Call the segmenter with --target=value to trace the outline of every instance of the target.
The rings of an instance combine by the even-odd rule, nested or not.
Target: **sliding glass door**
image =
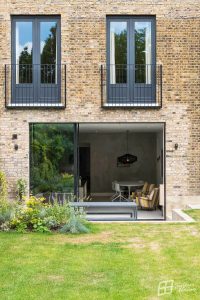
[[[77,168],[76,163],[76,159],[77,155],[76,150],[76,137],[77,133],[75,124],[69,124],[65,123],[61,124],[31,124],[30,127],[30,189],[32,194],[35,195],[41,193],[50,193],[54,192],[67,193],[74,195],[76,192],[76,182],[75,178],[77,177],[76,172]]]
[[[111,103],[113,101],[135,103],[144,101],[149,102],[155,101],[155,22],[154,18],[148,17],[109,17],[107,23],[108,32],[107,37],[108,48],[107,55],[107,63],[108,99]]]

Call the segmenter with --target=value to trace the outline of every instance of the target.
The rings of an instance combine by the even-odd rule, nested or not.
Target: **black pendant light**
[[[137,161],[137,156],[133,155],[128,153],[128,131],[126,132],[126,136],[127,150],[126,148],[127,152],[127,153],[123,155],[118,157],[117,159],[117,163],[118,167],[120,165],[128,166],[133,163]]]

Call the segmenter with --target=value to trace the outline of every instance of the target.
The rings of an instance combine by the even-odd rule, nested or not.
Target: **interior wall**
[[[111,193],[112,189],[111,185],[114,180],[122,181],[125,180],[143,180],[152,183],[157,183],[157,167],[156,163],[157,153],[157,148],[156,133],[129,133],[129,153],[136,155],[138,157],[138,161],[134,163],[129,167],[117,167],[117,157],[126,153],[126,133],[100,133],[81,133],[79,138],[80,146],[86,144],[90,145],[91,165],[91,172],[90,176],[91,180],[91,193]]]

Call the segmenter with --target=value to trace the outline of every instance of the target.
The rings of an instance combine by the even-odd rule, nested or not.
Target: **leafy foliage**
[[[116,83],[126,83],[127,81],[127,32],[128,31],[124,30],[123,31],[119,33],[115,33],[115,64],[117,65],[116,70]]]
[[[126,83],[127,81],[127,30],[124,30],[119,33],[115,33],[115,64],[117,65],[116,70],[116,83]],[[146,37],[145,28],[143,28],[135,30],[135,64],[140,66],[136,72],[135,74],[137,83],[144,83],[145,81],[146,76],[145,67],[146,69],[145,63],[146,65],[145,53],[146,41],[145,43]]]
[[[31,145],[31,189],[33,194],[48,192],[69,192],[73,191],[74,179],[73,175],[70,174],[73,172],[73,153],[74,149],[73,140],[74,139],[73,132],[73,125],[59,124],[35,124],[32,126],[31,133],[32,138]]]
[[[32,56],[33,52],[31,48],[31,53],[29,53],[28,48],[26,45],[23,50],[21,52],[19,58],[19,65],[28,65],[32,64]]]
[[[126,65],[127,63],[127,30],[123,30],[123,31],[119,33],[115,33],[115,49],[116,47],[115,56],[115,63],[118,65]]]
[[[67,201],[61,206],[56,200],[54,204],[49,204],[44,202],[45,198],[37,198],[32,196],[23,203],[19,202],[16,206],[14,214],[10,220],[10,227],[15,230],[19,232],[33,231],[38,232],[49,232],[53,230],[57,230],[62,228],[62,232],[76,233],[79,232],[89,232],[84,224],[85,223],[84,216],[83,212],[79,211],[75,213]],[[2,221],[5,222],[5,220]]]
[[[145,46],[146,48],[146,41],[145,43],[146,37],[145,28],[140,28],[142,29],[135,30],[135,39],[136,49],[135,47],[136,64],[140,66],[138,70],[135,75],[136,77],[136,82],[139,83],[144,83],[146,80],[146,74],[145,70],[146,66],[145,67],[146,61],[146,57],[145,53],[146,51]],[[147,68],[149,67],[148,65]]]
[[[7,209],[1,210],[0,211],[0,230],[3,231],[9,231],[10,229],[10,222],[13,216],[13,211],[12,207],[7,207]]]
[[[0,208],[3,208],[8,206],[8,199],[7,184],[6,178],[5,174],[1,171],[0,172]]]
[[[15,229],[20,232],[23,232],[27,230],[31,230],[35,231],[44,232],[49,231],[49,228],[46,226],[44,218],[40,218],[40,213],[41,209],[45,208],[44,198],[37,198],[33,196],[32,196],[26,200],[25,203],[21,204],[18,205],[15,212],[15,215],[11,222],[11,227]]]
[[[74,234],[81,233],[88,233],[89,231],[90,230],[86,227],[86,223],[85,218],[84,220],[81,214],[80,216],[80,211],[75,211],[72,207],[70,210],[70,217],[68,221],[60,230],[61,233],[70,233]]]
[[[55,71],[56,69],[52,65],[56,64],[56,44],[57,46],[56,39],[56,25],[50,28],[50,33],[46,39],[44,45],[41,55],[41,64],[43,64],[43,66],[41,66],[41,82],[44,83],[48,83],[55,82]],[[33,48],[29,53],[29,49],[26,45],[21,52],[19,58],[19,82],[22,83],[32,83],[32,74],[33,52]],[[49,70],[47,66],[47,65],[51,65]],[[27,75],[28,72],[28,77]]]
[[[17,196],[18,200],[22,201],[22,199],[26,194],[27,185],[26,180],[25,180],[21,178],[21,180],[20,178],[17,182]]]
[[[64,202],[63,205],[60,205],[56,200],[53,205],[48,205],[50,206],[46,207],[46,216],[47,218],[51,218],[56,222],[57,226],[63,224],[65,224],[69,219],[70,215],[70,211],[69,204],[68,202]]]
[[[50,29],[50,32],[46,40],[45,41],[43,49],[41,55],[41,64],[56,64],[56,30],[57,30],[56,23],[54,27],[53,25]]]
[[[61,228],[63,232],[69,232],[73,233],[82,232],[89,232],[84,224],[84,215],[82,211],[74,212],[74,209],[70,208],[69,202],[65,201],[61,205],[56,198],[53,204],[49,203],[45,203],[46,199],[44,198],[38,198],[34,196],[24,199],[23,195],[26,189],[26,183],[23,179],[19,180],[17,184],[18,188],[18,195],[22,201],[9,202],[8,199],[6,178],[4,173],[0,171],[0,231],[7,231],[13,229],[19,232],[33,231],[38,232],[49,232],[52,230],[57,230]]]
[[[1,171],[0,172],[0,230],[6,231],[9,230],[9,223],[13,215],[13,213],[14,205],[8,201],[7,183],[5,174]]]

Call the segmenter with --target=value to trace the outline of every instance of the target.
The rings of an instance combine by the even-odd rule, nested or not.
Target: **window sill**
[[[127,107],[128,108],[161,108],[161,105],[158,103],[153,103],[155,102],[149,103],[142,102],[138,103],[119,103],[115,102],[117,103],[104,103],[102,106],[105,108],[112,108],[114,107],[119,108],[119,107],[123,108]]]
[[[18,102],[20,103],[13,103],[7,104],[6,108],[65,108],[65,105],[61,103],[33,103],[35,102],[31,103],[32,102],[28,103],[22,103]]]

